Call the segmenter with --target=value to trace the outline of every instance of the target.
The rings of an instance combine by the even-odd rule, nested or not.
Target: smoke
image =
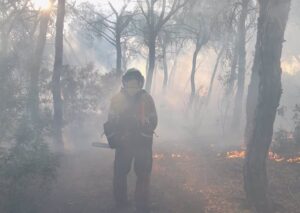
[[[284,72],[292,76],[295,76],[299,71],[300,73],[300,55],[296,55],[298,56],[293,56],[289,58],[285,59],[283,59],[281,64],[283,72]]]

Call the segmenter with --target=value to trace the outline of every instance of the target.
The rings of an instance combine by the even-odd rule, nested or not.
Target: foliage
[[[55,172],[58,165],[57,157],[50,151],[47,144],[43,140],[42,131],[38,131],[29,123],[28,119],[23,118],[18,129],[17,129],[14,137],[15,143],[5,151],[1,151],[0,168],[0,187],[3,191],[0,198],[0,211],[15,213],[20,212],[26,212],[31,213],[38,212],[38,207],[45,197],[51,182],[55,177]]]
[[[82,120],[86,115],[91,114],[99,114],[104,107],[107,106],[107,102],[110,96],[115,92],[119,85],[119,80],[117,72],[111,72],[104,74],[101,73],[100,70],[96,70],[93,64],[89,64],[84,67],[77,67],[65,66],[61,82],[62,86],[62,90],[64,103],[64,108],[65,122],[67,123],[71,122],[75,120]]]

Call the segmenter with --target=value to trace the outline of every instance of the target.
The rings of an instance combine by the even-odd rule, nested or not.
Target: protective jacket
[[[157,114],[154,102],[151,96],[144,90],[140,90],[135,96],[130,96],[127,94],[125,89],[121,89],[121,91],[112,98],[111,102],[108,116],[108,120],[104,126],[104,130],[108,140],[112,148],[116,148],[116,146],[125,146],[129,143],[152,143],[154,131],[157,125]]]

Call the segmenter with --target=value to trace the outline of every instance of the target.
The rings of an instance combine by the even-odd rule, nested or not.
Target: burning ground
[[[155,139],[154,152],[154,160],[152,180],[152,209],[154,213],[244,213],[251,212],[246,203],[243,188],[243,181],[242,170],[244,153],[236,146],[224,148],[223,142],[212,137],[203,137],[191,138],[186,135],[181,137],[161,136]],[[63,158],[54,187],[50,191],[46,203],[41,206],[41,212],[57,212],[72,213],[92,212],[114,213],[112,190],[112,181],[113,151],[91,147],[89,142],[83,144],[75,138],[73,142],[73,148],[67,152]],[[289,157],[277,156],[273,153],[268,161],[269,187],[270,196],[276,203],[276,212],[288,212],[295,213],[299,212],[300,188],[299,182],[300,174],[300,166],[299,161],[289,162]],[[129,176],[129,198],[133,198],[135,176],[132,171]],[[85,142],[90,140],[88,134]]]
[[[151,183],[151,204],[153,213],[252,213],[247,204],[243,188],[243,160],[245,153],[241,147],[242,143],[225,137],[216,136],[199,133],[196,135],[191,133],[191,128],[184,125],[183,118],[174,115],[186,116],[178,113],[164,113],[165,108],[159,108],[160,120],[157,135],[154,140],[153,155],[154,162]],[[113,166],[114,151],[110,150],[92,147],[91,143],[99,138],[99,120],[106,120],[104,118],[89,119],[88,123],[82,123],[82,127],[74,127],[75,131],[66,131],[68,137],[65,138],[67,151],[61,159],[61,163],[56,180],[39,212],[48,213],[58,212],[65,213],[115,213],[112,190]],[[285,213],[300,213],[300,207],[299,203],[300,197],[300,170],[299,155],[300,149],[295,147],[293,151],[289,150],[285,153],[270,152],[268,162],[269,192],[270,196],[276,203],[274,212]],[[133,200],[135,181],[135,176],[132,170],[128,177],[129,199]],[[128,213],[134,212],[130,209]]]

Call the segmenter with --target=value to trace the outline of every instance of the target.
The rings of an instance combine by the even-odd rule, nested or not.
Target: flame
[[[292,163],[300,163],[300,157],[294,157],[296,158],[291,158],[287,159],[287,162]]]
[[[231,151],[226,153],[226,158],[232,159],[239,158],[245,158],[245,154],[246,154],[244,150],[242,151],[234,150],[236,151]]]
[[[269,159],[277,162],[281,162],[296,163],[300,163],[300,156],[295,157],[291,158],[287,158],[279,155],[280,154],[274,153],[276,152],[269,151],[268,156]],[[244,159],[246,154],[245,150],[233,150],[235,151],[230,151],[226,153],[226,158],[229,159]]]

